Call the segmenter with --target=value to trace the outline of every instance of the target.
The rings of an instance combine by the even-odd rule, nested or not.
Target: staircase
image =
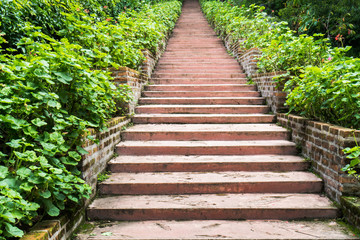
[[[338,216],[338,211],[327,198],[321,195],[323,185],[322,180],[307,171],[309,163],[297,155],[296,145],[289,140],[289,132],[275,124],[275,119],[254,85],[249,85],[240,65],[227,52],[201,13],[199,3],[194,0],[185,0],[182,14],[170,40],[166,51],[158,64],[150,85],[146,86],[133,120],[135,126],[127,129],[122,136],[123,141],[116,148],[117,157],[108,164],[112,175],[100,185],[101,197],[95,200],[88,209],[88,217],[92,220],[106,220],[111,222],[96,228],[86,239],[277,239],[354,239],[332,220]]]

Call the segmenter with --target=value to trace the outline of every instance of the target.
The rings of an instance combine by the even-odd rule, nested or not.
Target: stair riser
[[[269,116],[253,117],[243,116],[245,117],[231,117],[233,116],[225,117],[187,117],[183,116],[165,117],[146,117],[136,116],[132,119],[134,123],[143,124],[167,124],[171,123],[182,124],[201,124],[234,123],[271,123],[275,121],[275,117],[270,115]]]
[[[242,71],[242,69],[240,65],[236,64],[228,65],[224,66],[224,65],[219,66],[218,64],[207,64],[187,63],[179,64],[181,63],[175,64],[177,63],[173,64],[162,64],[158,65],[157,69],[159,70],[168,69],[175,69],[179,71],[183,70],[194,71],[202,71],[213,70],[217,68],[225,69],[230,70]]]
[[[168,43],[168,44],[179,43],[183,43],[189,45],[192,43],[198,44],[211,43],[223,44],[223,43],[220,39],[211,37],[213,36],[217,36],[213,33],[208,33],[200,34],[192,33],[185,35],[183,35],[179,33],[174,33],[179,37],[170,40]],[[190,39],[188,38],[192,38],[193,41],[189,42]]]
[[[217,56],[199,56],[195,55],[197,56],[177,56],[179,57],[170,56],[164,57],[160,60],[163,61],[169,61],[167,60],[174,61],[184,61],[184,60],[188,62],[197,61],[212,61],[216,62],[223,61],[228,61],[228,63],[233,62],[233,64],[236,60],[233,57],[229,56],[215,57]]]
[[[226,107],[226,106],[219,108],[215,108],[210,106],[206,108],[202,107],[174,107],[153,107],[151,105],[135,109],[135,113],[140,114],[250,114],[267,113],[270,109],[266,106],[246,107],[241,107],[237,108],[233,107]]]
[[[256,162],[248,163],[205,163],[172,163],[161,163],[153,164],[147,163],[135,164],[109,164],[109,170],[114,173],[125,172],[131,172],[135,173],[146,172],[191,172],[234,171],[273,171],[283,172],[284,171],[303,171],[307,169],[311,165],[307,162],[287,163],[283,162],[273,163],[260,163]]]
[[[219,141],[252,140],[287,140],[290,136],[289,132],[234,132],[228,131],[230,132],[122,132],[122,140],[137,141],[199,141]]]
[[[186,86],[162,85],[147,85],[149,86],[145,86],[145,91],[256,91],[256,86],[252,85],[215,85],[211,86],[198,85],[194,86],[194,85],[190,86]]]
[[[160,59],[158,63],[159,65],[166,64],[178,64],[179,66],[183,64],[208,64],[227,65],[235,65],[238,63],[233,59],[229,59],[231,58],[225,59],[215,59],[217,58],[212,59],[208,58],[204,59],[205,58],[200,59],[182,58],[184,59],[179,58],[173,59],[174,58],[170,59]]]
[[[153,84],[195,84],[193,83],[200,84],[246,84],[248,80],[244,79],[208,79],[204,78],[206,79],[195,79],[197,80],[191,79],[152,79],[151,82]]]
[[[327,218],[334,219],[339,216],[338,211],[333,209],[264,209],[260,208],[256,209],[200,209],[189,209],[110,209],[102,210],[88,209],[88,217],[92,220],[103,220],[126,221],[149,220],[229,220],[286,220],[309,219],[325,219]]]
[[[233,73],[238,74],[240,70],[241,72],[240,68],[236,69],[224,69],[218,68],[214,69],[188,69],[184,68],[180,69],[179,68],[177,69],[159,69],[154,73],[157,74],[235,74]]]
[[[212,79],[217,78],[246,78],[246,75],[241,73],[219,73],[179,73],[163,74],[159,73],[152,76],[155,78],[208,78]]]
[[[154,91],[148,92],[150,91],[144,91],[141,96],[148,97],[259,97],[261,93],[257,92],[174,92],[168,92]]]
[[[255,183],[257,182],[241,183],[188,183],[166,184],[162,183],[156,184],[141,184],[143,183],[135,184],[104,184],[100,185],[100,193],[104,195],[145,195],[182,194],[211,194],[234,193],[319,193],[322,189],[322,183],[318,182],[312,182],[263,182]]]
[[[207,147],[190,147],[168,146],[148,147],[140,146],[142,147],[131,146],[118,146],[116,149],[117,154],[122,155],[133,155],[137,156],[156,155],[255,155],[253,154],[262,155],[268,154],[285,155],[290,155],[297,154],[296,148],[292,146],[241,146],[243,147],[235,146],[229,146]]]
[[[162,104],[166,105],[167,104],[182,104],[203,105],[218,105],[216,104],[225,105],[259,105],[264,104],[265,101],[262,99],[240,99],[242,100],[236,99],[188,99],[184,98],[174,99],[166,98],[168,99],[155,99],[143,98],[139,100],[140,105]]]
[[[196,57],[196,58],[200,57],[202,58],[215,57],[224,58],[228,58],[228,56],[226,53],[222,52],[214,53],[208,52],[204,52],[202,53],[192,53],[186,54],[186,57],[189,58]],[[167,53],[163,55],[164,58],[169,57],[179,58],[183,58],[184,57],[184,53],[177,52],[173,52],[171,53]]]
[[[170,47],[169,49],[167,49],[165,54],[175,54],[175,53],[179,54],[183,53],[184,54],[194,54],[211,53],[218,53],[216,54],[222,53],[227,54],[226,50],[221,48],[222,49],[212,49],[211,51],[207,51],[192,49],[174,50],[173,51]],[[179,43],[174,43],[175,46],[175,44],[184,45],[181,42],[177,42]]]

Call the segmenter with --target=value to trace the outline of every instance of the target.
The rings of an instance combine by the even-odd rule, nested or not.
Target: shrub
[[[346,127],[360,129],[360,115],[359,111],[360,105],[360,59],[344,58],[339,51],[340,57],[336,56],[325,64],[321,66],[308,66],[300,76],[292,78],[289,82],[286,83],[286,88],[289,92],[287,100],[290,110],[297,112],[309,118],[312,118]]]
[[[350,52],[358,56],[360,50],[357,43],[360,37],[360,5],[358,1],[350,0],[337,1],[333,0],[319,0],[315,1],[309,0],[265,0],[232,0],[233,4],[240,6],[244,5],[248,7],[253,4],[264,6],[267,13],[283,21],[288,21],[291,29],[296,31],[297,35],[305,34],[312,35],[316,33],[321,33],[332,41],[333,46],[342,47],[345,43],[348,45],[353,46],[354,51]],[[335,36],[341,36],[341,41],[337,38]]]
[[[47,19],[56,13],[47,12],[42,15],[40,9],[36,10],[37,15],[32,18],[24,18],[27,6],[18,6],[16,0],[0,6],[1,10],[19,7],[23,12],[7,12],[6,17],[0,14],[1,22],[6,23],[0,27],[5,30],[0,37],[0,188],[0,239],[9,239],[23,236],[23,229],[46,216],[58,216],[61,210],[74,208],[90,195],[91,189],[80,177],[78,166],[82,154],[88,154],[82,147],[83,136],[87,128],[105,129],[107,120],[119,112],[115,102],[124,102],[130,98],[129,86],[115,86],[111,81],[111,73],[105,70],[109,67],[128,66],[137,69],[142,63],[141,49],[148,48],[155,53],[160,41],[173,26],[181,10],[181,2],[172,1],[141,7],[138,11],[128,10],[115,19],[108,15],[107,11],[116,11],[107,6],[105,13],[88,14],[80,9],[73,9],[79,2],[54,2],[50,1],[29,1],[31,7],[40,6],[64,10],[58,19]],[[12,35],[11,29],[20,36]],[[21,20],[13,22],[13,18]]]

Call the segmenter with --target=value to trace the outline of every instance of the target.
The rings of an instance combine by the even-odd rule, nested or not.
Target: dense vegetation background
[[[270,15],[279,18],[280,20],[289,22],[289,26],[299,34],[305,34],[312,35],[315,33],[323,33],[326,37],[330,39],[333,45],[338,47],[347,45],[352,46],[353,49],[349,51],[349,54],[359,56],[360,52],[360,1],[356,0],[272,0],[231,0],[239,6],[244,5],[248,6],[252,4],[256,4],[260,6],[266,6],[265,11]]]

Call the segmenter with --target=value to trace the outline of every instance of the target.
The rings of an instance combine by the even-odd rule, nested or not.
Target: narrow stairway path
[[[340,214],[327,198],[321,195],[323,184],[320,178],[306,171],[310,164],[298,156],[295,144],[289,140],[290,133],[274,123],[275,119],[254,85],[248,85],[246,77],[237,61],[228,55],[223,45],[205,19],[196,0],[185,0],[183,11],[163,56],[159,62],[150,84],[146,87],[133,119],[135,126],[129,128],[122,135],[123,141],[117,147],[116,152],[120,155],[108,164],[112,175],[100,185],[100,197],[91,204],[87,213],[90,220],[107,220],[84,239],[110,239],[114,240],[127,239],[355,239],[334,221]]]

